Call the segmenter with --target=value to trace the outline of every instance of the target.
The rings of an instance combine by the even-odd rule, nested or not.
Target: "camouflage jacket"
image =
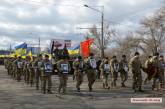
[[[139,60],[137,56],[135,56],[132,58],[131,59],[129,63],[129,70],[132,72],[134,72],[137,73],[135,72],[140,73],[141,71],[141,69],[142,65],[140,60]]]
[[[119,70],[119,62],[117,61],[118,60],[112,59],[110,61],[110,66],[111,72],[118,72]]]

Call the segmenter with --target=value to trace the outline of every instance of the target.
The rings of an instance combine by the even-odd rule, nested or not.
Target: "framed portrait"
[[[96,62],[96,60],[94,59],[90,59],[90,66],[91,64],[92,68],[96,68],[97,67]]]
[[[48,72],[52,72],[53,69],[51,64],[50,63],[46,63],[45,66],[45,71]]]
[[[61,68],[64,74],[65,72],[66,74],[69,73],[69,68],[68,64],[61,64]]]
[[[18,68],[22,68],[23,63],[22,62],[18,62],[17,64]]]
[[[104,64],[104,69],[109,71],[110,69],[110,68],[109,64]]]

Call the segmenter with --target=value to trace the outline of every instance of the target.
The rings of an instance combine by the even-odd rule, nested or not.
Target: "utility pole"
[[[102,15],[101,20],[102,18],[101,27],[101,42],[102,40],[101,45],[101,58],[104,58],[104,14],[103,10],[104,12],[104,8],[103,6]]]
[[[98,12],[101,13],[101,45],[100,54],[101,58],[104,58],[104,6],[99,6],[102,7],[102,11],[99,10],[87,5],[83,5],[86,7]]]
[[[40,36],[39,38],[38,42],[39,40],[38,45],[38,54],[40,54],[40,49],[41,51],[40,44]]]
[[[11,49],[12,51],[11,44],[10,42],[10,49],[9,47],[10,51],[10,56],[11,54]]]

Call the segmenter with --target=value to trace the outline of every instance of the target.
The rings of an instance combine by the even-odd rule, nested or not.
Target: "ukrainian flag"
[[[29,51],[28,56],[30,56],[32,62],[33,59],[33,56],[32,51]]]
[[[15,53],[13,53],[8,56],[10,57],[15,57]]]
[[[72,48],[68,49],[69,54],[72,55],[79,54],[80,49],[80,45],[78,45]]]
[[[15,55],[20,56],[24,55],[25,53],[26,55],[27,48],[27,44],[25,43],[23,43],[17,46],[15,46],[16,51],[15,49]]]

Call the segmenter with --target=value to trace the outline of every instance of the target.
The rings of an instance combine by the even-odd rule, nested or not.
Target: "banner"
[[[71,46],[71,40],[67,40],[59,39],[52,39],[51,41],[51,45],[50,46],[51,48],[54,41],[54,46],[53,44],[54,48],[57,47],[59,48],[57,49],[63,49],[66,44],[67,49],[68,48],[72,47]]]

